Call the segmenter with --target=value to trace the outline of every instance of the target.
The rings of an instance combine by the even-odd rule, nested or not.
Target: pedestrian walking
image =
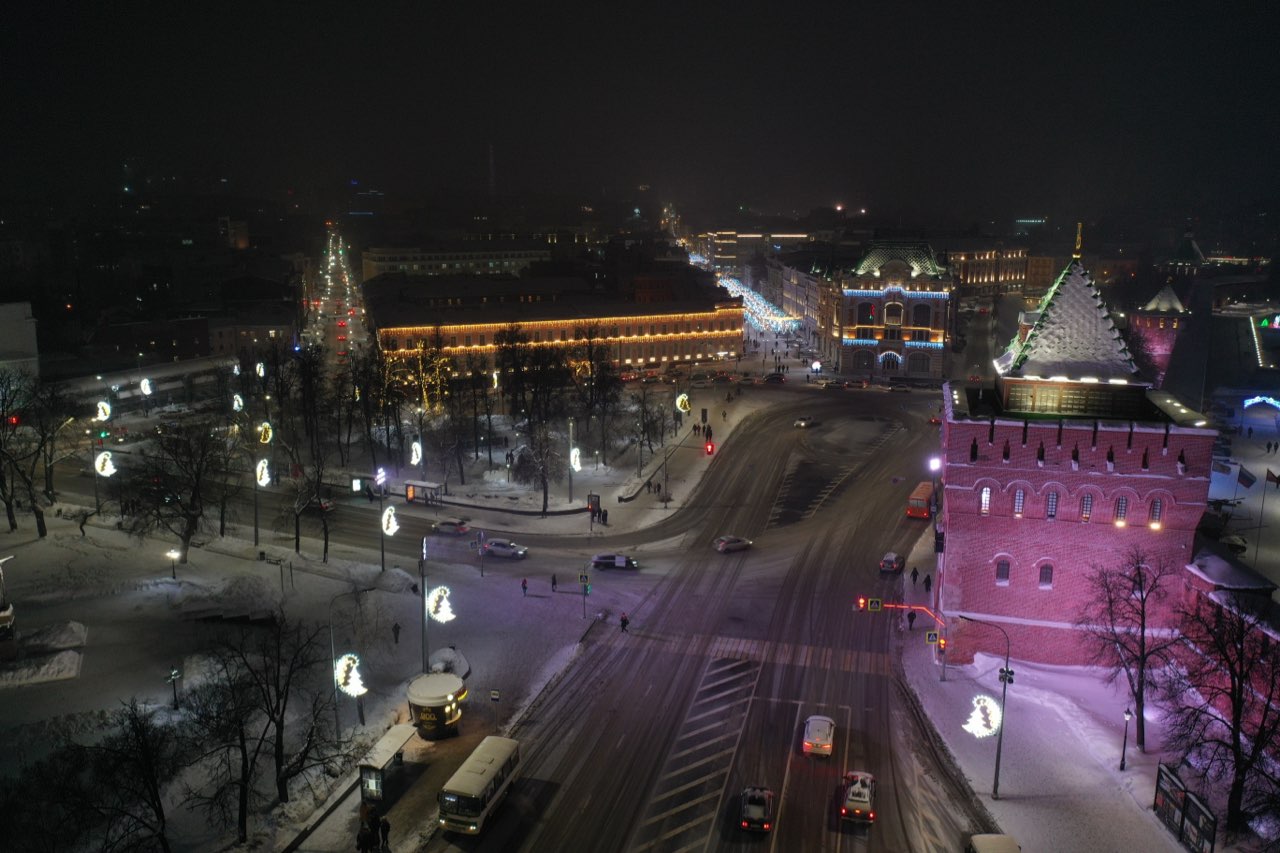
[[[372,834],[367,827],[362,825],[357,836],[357,850],[361,853],[370,853],[374,850]]]
[[[381,841],[381,851],[390,851],[389,839],[391,827],[388,818],[384,817],[380,820],[379,829]]]
[[[607,526],[608,522],[608,513],[607,509],[602,509],[601,514],[601,523]]]
[[[1251,426],[1249,427],[1248,428],[1248,438],[1252,439],[1253,433],[1253,427]]]
[[[909,627],[909,630],[913,630],[915,619],[916,621],[916,613],[913,609],[907,612],[907,619]]]
[[[620,621],[620,628],[622,633],[626,633],[628,630],[629,622],[630,620],[625,612],[621,614]]]
[[[926,574],[924,580],[924,589],[926,594],[930,593],[932,585],[931,575]]]
[[[551,588],[554,594],[557,590],[557,578],[554,573],[551,577]]]
[[[521,588],[522,586],[522,596],[527,596],[528,583],[527,578],[522,579]]]
[[[401,625],[397,622],[393,624],[392,629],[394,644],[398,645],[401,629]]]
[[[918,577],[919,575],[917,567],[913,567],[911,574],[912,584],[913,582],[913,588],[917,583]]]
[[[726,410],[722,410],[722,420],[728,421],[727,420],[727,412]]]

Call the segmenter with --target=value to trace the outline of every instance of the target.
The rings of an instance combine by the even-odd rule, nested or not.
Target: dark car
[[[880,572],[897,572],[902,571],[905,565],[905,557],[894,552],[887,552],[880,562]]]
[[[763,382],[767,384],[781,384],[785,382],[785,377],[780,373],[771,373],[764,377]]]
[[[774,812],[775,796],[771,790],[762,786],[749,786],[743,790],[740,796],[740,827],[745,830],[763,832],[768,832],[772,830],[774,825]]]

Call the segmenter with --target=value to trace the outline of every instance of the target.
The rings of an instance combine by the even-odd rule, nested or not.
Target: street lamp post
[[[385,526],[382,522],[383,507],[384,499],[384,485],[386,481],[386,476],[384,468],[379,468],[376,473],[375,480],[378,492],[379,500],[380,546],[381,571],[385,572]]]
[[[929,459],[929,469],[931,473],[932,484],[931,499],[931,515],[936,516],[939,504],[938,497],[938,473],[942,466],[942,462],[940,457],[934,456]]]
[[[1127,735],[1130,721],[1133,715],[1131,709],[1126,708],[1124,712],[1124,718],[1125,722],[1124,733],[1122,744],[1122,754],[1119,769],[1124,772],[1126,765]]]
[[[428,537],[423,535],[422,542],[421,556],[419,561],[420,577],[421,610],[422,670],[423,674],[427,673],[428,669],[429,648],[428,641],[428,625],[429,621],[427,609],[426,558]]]
[[[165,555],[171,559],[171,570],[172,578],[176,581],[176,560],[182,555],[175,549],[171,549]]]
[[[999,799],[999,784],[1003,734],[1007,717],[1005,711],[1008,684],[1014,680],[1014,673],[1010,666],[1010,653],[1011,647],[1009,635],[1002,627],[994,623],[961,615],[959,619],[993,627],[1001,632],[1006,642],[1006,651],[1004,667],[1000,671],[1000,679],[1002,686],[1000,710],[1001,721],[997,734],[997,744],[992,795],[993,799]]]
[[[573,503],[573,467],[571,463],[567,468],[568,472],[568,499],[571,506]],[[571,416],[568,420],[569,444],[569,451],[572,456],[574,445],[574,420]]]
[[[332,597],[328,609],[328,619],[331,649],[330,668],[336,667],[337,659],[334,638],[332,615],[332,608],[337,599],[349,595],[358,595],[365,592],[372,592],[373,588],[355,589],[340,593]],[[335,721],[335,737],[340,731],[340,724],[338,702],[338,680],[337,673],[333,672],[333,697]]]

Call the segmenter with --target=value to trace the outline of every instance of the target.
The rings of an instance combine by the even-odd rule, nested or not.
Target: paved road
[[[763,849],[733,826],[735,794],[746,784],[767,784],[781,795],[777,831],[765,844],[778,851],[862,849],[898,851],[956,849],[969,823],[965,795],[953,788],[899,689],[897,635],[888,616],[852,613],[857,594],[894,597],[898,579],[880,577],[877,560],[886,549],[906,551],[922,532],[902,511],[936,438],[926,420],[935,396],[835,392],[805,399],[804,409],[822,422],[810,431],[790,428],[798,408],[762,412],[735,431],[734,451],[718,458],[684,511],[653,529],[616,538],[624,542],[677,537],[676,566],[634,613],[629,634],[612,627],[591,633],[588,648],[540,698],[515,734],[526,742],[527,773],[484,834],[477,838],[437,837],[429,850],[708,850]],[[838,825],[836,802],[840,774],[854,767],[871,771],[881,781],[877,823],[871,830]],[[815,712],[832,716],[839,726],[832,758],[806,757],[799,751],[803,720]],[[729,530],[755,539],[755,549],[722,556],[707,545],[715,535]],[[823,502],[814,502],[812,488],[791,489],[798,472],[825,469],[833,474]]]

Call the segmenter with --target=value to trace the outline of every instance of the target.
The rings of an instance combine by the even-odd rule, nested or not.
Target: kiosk
[[[410,715],[420,734],[426,739],[437,739],[457,735],[457,724],[461,717],[461,703],[466,699],[467,691],[462,678],[452,673],[439,672],[420,675],[409,683],[407,693]]]

